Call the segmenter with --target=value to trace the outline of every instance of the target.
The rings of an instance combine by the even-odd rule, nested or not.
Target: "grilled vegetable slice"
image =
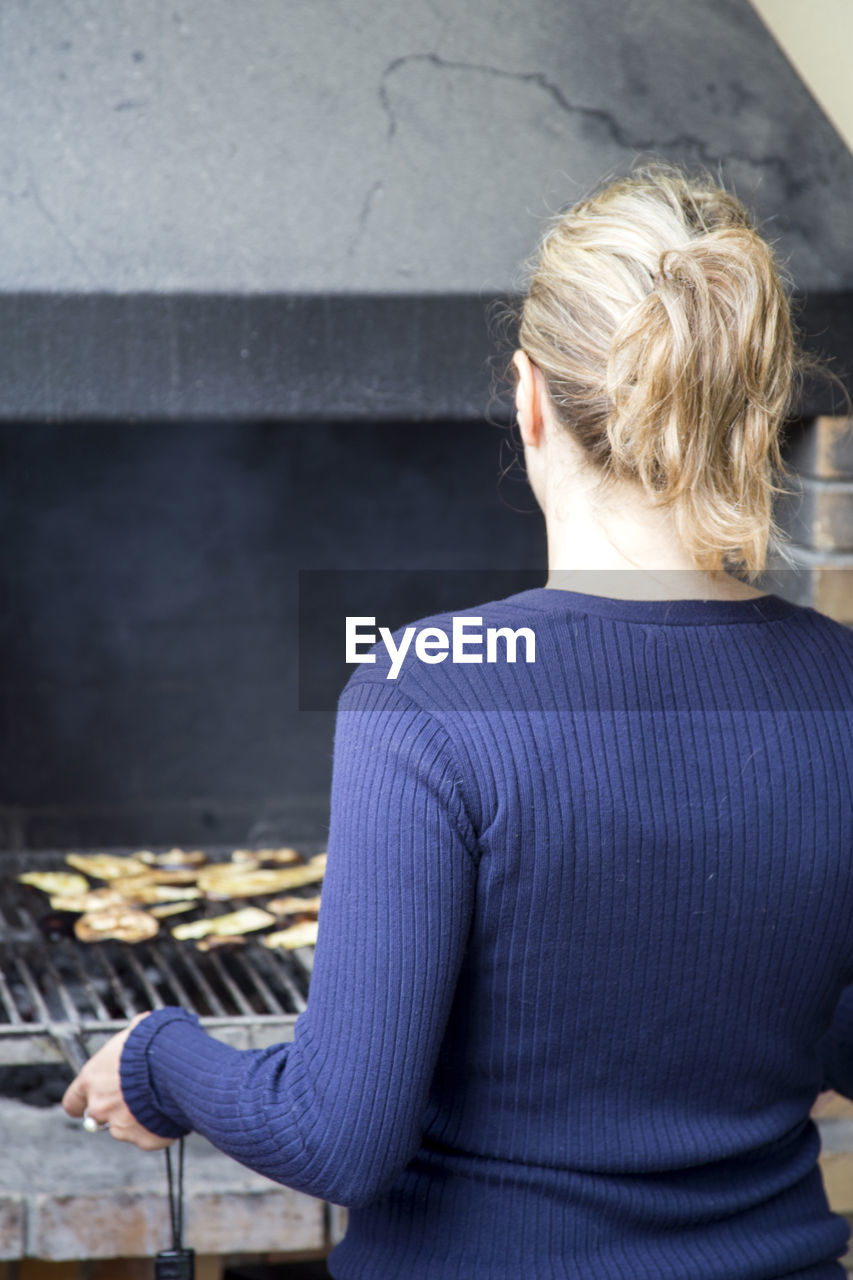
[[[111,883],[117,885],[131,885],[142,884],[191,885],[195,883],[198,873],[198,868],[176,868],[172,869],[153,867],[146,867],[141,873],[115,878]]]
[[[235,866],[231,864],[221,864],[205,867],[199,873],[197,885],[208,898],[225,899],[255,897],[282,891],[322,880],[325,867],[310,863],[299,866],[279,868],[256,868]]]
[[[278,847],[280,848],[244,849],[237,849],[232,853],[231,862],[237,864],[257,865],[266,863],[279,864],[290,864],[305,861],[298,851],[289,847]]]
[[[319,895],[312,897],[301,897],[297,895],[289,895],[280,898],[276,898],[266,903],[266,909],[272,912],[278,917],[297,914],[309,913],[318,914],[321,900]]]
[[[147,869],[144,863],[133,856],[122,856],[107,854],[84,854],[70,853],[65,856],[67,864],[90,876],[100,879],[109,880],[144,873]]]
[[[196,943],[196,949],[204,952],[208,952],[224,948],[232,948],[246,945],[248,939],[240,935],[232,936],[210,936],[200,939]]]
[[[193,910],[197,904],[195,901],[185,901],[181,902],[175,902],[153,905],[149,907],[150,914],[160,919],[187,912]]]
[[[109,888],[121,894],[125,901],[132,904],[142,904],[183,901],[201,898],[201,891],[194,885],[161,884],[147,876],[138,877],[119,878],[110,882]]]
[[[124,897],[109,885],[80,894],[51,896],[50,902],[51,908],[58,911],[85,912],[95,912],[110,908],[120,908],[128,905]]]
[[[127,907],[117,907],[84,914],[75,922],[74,931],[79,940],[86,942],[95,942],[110,939],[133,943],[149,939],[155,936],[159,930],[159,922],[149,913]]]
[[[271,949],[293,949],[305,946],[314,946],[317,940],[318,926],[318,921],[303,921],[288,928],[268,934],[261,939],[263,945]]]
[[[29,872],[18,875],[17,879],[20,883],[32,886],[51,895],[69,896],[86,893],[89,888],[89,883],[84,876],[73,872],[55,871],[49,872]]]
[[[150,851],[140,851],[133,856],[148,866],[168,869],[199,866],[207,862],[207,858],[203,851],[185,851],[178,848],[174,848],[168,852],[157,854]]]
[[[275,922],[275,917],[268,912],[254,907],[248,907],[237,911],[214,917],[209,917],[179,925],[172,929],[173,936],[178,940],[198,939],[210,935],[225,937],[241,935],[259,930]]]

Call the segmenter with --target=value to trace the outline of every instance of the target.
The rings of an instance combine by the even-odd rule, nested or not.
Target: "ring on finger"
[[[99,1122],[94,1117],[89,1114],[88,1107],[85,1107],[84,1110],[82,1123],[85,1130],[90,1133],[95,1133],[104,1130],[109,1129],[109,1124],[106,1122]]]

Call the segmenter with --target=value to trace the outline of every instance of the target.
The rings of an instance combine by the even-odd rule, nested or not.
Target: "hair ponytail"
[[[786,474],[780,451],[780,432],[789,404],[798,360],[788,299],[772,250],[757,232],[742,204],[707,178],[691,178],[673,166],[658,164],[634,172],[554,220],[542,242],[522,310],[519,342],[544,374],[557,414],[600,470],[603,485],[626,478],[639,481],[653,504],[671,507],[678,535],[700,569],[741,569],[751,578],[765,567],[769,545],[781,546],[782,536],[772,518],[772,500]]]

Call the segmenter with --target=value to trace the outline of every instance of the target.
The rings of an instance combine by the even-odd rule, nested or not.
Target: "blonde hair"
[[[797,350],[787,294],[771,247],[757,232],[745,207],[705,173],[695,178],[674,166],[659,162],[635,170],[553,219],[540,243],[521,310],[519,343],[543,374],[559,421],[580,443],[599,471],[602,488],[623,479],[638,480],[654,505],[671,507],[677,534],[699,568],[712,572],[733,569],[752,579],[765,567],[770,546],[782,551],[783,536],[772,516],[772,501],[787,473],[780,452],[780,432],[790,405],[795,374],[812,361]]]

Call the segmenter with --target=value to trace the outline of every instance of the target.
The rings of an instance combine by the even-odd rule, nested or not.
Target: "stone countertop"
[[[13,1100],[0,1098],[0,1133],[4,1139],[0,1162],[0,1260],[31,1256],[54,1260],[64,1259],[149,1256],[170,1244],[165,1160],[162,1152],[142,1152],[130,1144],[114,1141],[106,1134],[88,1134],[58,1106],[37,1109]],[[322,1249],[328,1244],[327,1207],[322,1201],[274,1183],[225,1156],[198,1134],[186,1138],[185,1156],[186,1204],[186,1242],[202,1254],[282,1252]]]

